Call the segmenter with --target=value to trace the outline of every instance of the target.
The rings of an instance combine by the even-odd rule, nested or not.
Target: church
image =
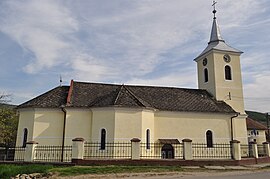
[[[237,140],[244,144],[248,142],[247,135],[246,116],[244,108],[243,93],[240,60],[240,56],[242,52],[228,45],[222,37],[218,25],[216,15],[216,10],[213,10],[214,17],[209,41],[206,48],[193,60],[197,63],[198,89],[191,89],[171,87],[124,85],[82,82],[71,80],[70,86],[59,86],[18,106],[19,116],[19,120],[17,138],[17,146],[25,146],[27,141],[35,141],[42,145],[71,145],[73,139],[79,137],[83,138],[88,142],[97,142],[101,143],[101,149],[109,142],[130,142],[131,139],[136,138],[147,144],[151,142],[171,144],[180,142],[184,139],[190,139],[194,142],[207,144],[210,147],[217,143],[229,143],[233,140]]]

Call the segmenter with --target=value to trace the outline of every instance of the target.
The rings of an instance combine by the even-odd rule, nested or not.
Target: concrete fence
[[[240,161],[245,157],[257,159],[261,157],[269,158],[270,154],[269,143],[266,142],[262,144],[251,143],[247,145],[241,145],[239,141],[235,140],[228,144],[214,144],[210,147],[205,144],[198,144],[194,143],[189,139],[182,140],[182,143],[166,144],[155,143],[155,145],[146,145],[137,138],[133,138],[130,142],[122,143],[106,143],[106,148],[102,149],[94,143],[88,143],[82,138],[76,138],[72,140],[72,146],[40,146],[37,142],[33,141],[27,142],[23,155],[22,151],[15,152],[14,162],[16,160],[16,156],[21,158],[23,157],[23,161],[30,162],[64,162],[81,163],[81,161],[90,160],[131,160],[135,161],[152,160],[152,159],[159,160],[165,159],[186,161],[203,160],[226,160],[231,159],[236,161]],[[150,153],[148,156],[146,152]]]
[[[213,145],[213,147],[203,147],[200,149],[203,153],[201,155],[201,159],[203,159],[207,158],[208,160],[223,159],[228,159],[228,155],[230,159],[237,160],[241,160],[242,158],[242,151],[241,146],[239,141],[235,140],[230,143],[230,144],[226,145],[222,144]],[[194,146],[191,139],[183,139],[182,142],[181,146],[183,147],[183,160],[189,161],[190,160],[195,160],[193,159],[199,160],[198,158],[194,158]],[[131,140],[131,151],[130,158],[128,159],[135,160],[141,160],[146,159],[144,155],[144,158],[141,157],[141,140],[137,138],[135,138]],[[83,139],[79,140],[78,139],[74,139],[73,143],[77,142],[72,146],[76,146],[76,152],[72,152],[72,162],[79,163],[80,160],[85,160],[85,159],[84,155],[79,151],[83,151],[85,150],[84,145],[84,141]],[[256,143],[252,143],[249,145],[251,150],[249,151],[250,155],[250,157],[255,158],[259,158],[258,151],[258,147]],[[269,143],[265,142],[264,144],[263,142],[264,157],[270,157]],[[159,159],[164,159],[161,153],[161,155]],[[156,158],[151,158],[151,156],[147,159],[158,159]],[[113,160],[113,157],[109,158]],[[115,158],[118,159],[120,158]],[[172,159],[174,158],[169,158]]]

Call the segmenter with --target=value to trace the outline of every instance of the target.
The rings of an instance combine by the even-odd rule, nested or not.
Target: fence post
[[[131,138],[131,159],[134,160],[140,160],[140,142],[141,140],[137,138],[133,138],[132,140]]]
[[[268,142],[264,142],[263,145],[266,157],[270,157],[270,152],[269,143]]]
[[[231,148],[232,152],[232,158],[235,160],[241,160],[241,150],[240,141],[236,140],[232,140],[234,141],[231,141],[231,145],[232,149]]]
[[[193,159],[192,148],[192,140],[190,139],[184,139],[182,140],[183,144],[183,159],[186,160],[191,160]]]
[[[35,160],[35,149],[38,144],[39,143],[34,141],[30,141],[26,143],[25,155],[24,156],[24,161],[29,162],[31,162]]]
[[[257,143],[255,142],[250,142],[251,146],[251,156],[255,158],[258,158],[258,152]]]
[[[72,140],[72,163],[76,163],[77,164],[84,159],[84,140],[85,142],[84,138],[76,138]]]

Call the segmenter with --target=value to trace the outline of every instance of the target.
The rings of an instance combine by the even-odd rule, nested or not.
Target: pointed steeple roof
[[[238,53],[243,53],[243,52],[239,50],[232,47],[225,43],[225,41],[222,37],[220,31],[219,26],[217,22],[216,15],[215,15],[217,11],[215,9],[213,10],[214,16],[212,26],[212,28],[210,36],[210,42],[209,40],[208,45],[199,56],[194,59],[195,61],[199,59],[202,56],[208,52],[212,50],[224,51]]]
[[[210,38],[210,41],[207,43],[209,44],[213,42],[220,41],[221,41],[225,42],[223,38],[221,36],[220,30],[218,25],[217,22],[216,18],[214,16],[212,27]]]

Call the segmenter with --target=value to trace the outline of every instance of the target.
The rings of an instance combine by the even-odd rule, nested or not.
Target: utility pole
[[[266,115],[267,129],[268,137],[268,141],[270,141],[270,132],[269,119],[269,114],[267,111]]]

